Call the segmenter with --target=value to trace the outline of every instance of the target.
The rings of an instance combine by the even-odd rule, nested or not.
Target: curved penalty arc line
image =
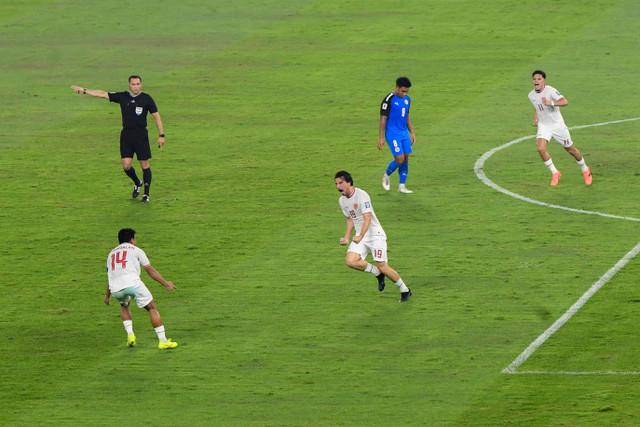
[[[532,343],[507,367],[503,369],[501,373],[514,374],[547,374],[570,375],[639,375],[640,373],[635,371],[627,372],[577,372],[555,371],[518,371],[519,367],[552,335],[559,329],[603,286],[623,267],[640,252],[640,242],[634,247],[604,275],[592,285],[590,289],[551,326]],[[488,151],[476,161],[474,170],[479,179],[488,186],[504,194],[526,202],[546,207],[580,213],[639,222],[639,218],[614,215],[605,213],[572,208],[543,202],[526,197],[502,188],[487,177],[484,171],[484,165],[487,159],[497,152],[523,141],[535,138],[537,135],[530,135],[512,141]],[[578,129],[595,127],[640,120],[640,117],[573,127],[569,129]]]
[[[617,219],[640,222],[640,218],[621,216],[601,212],[578,209],[568,207],[539,201],[516,193],[508,190],[500,186],[487,177],[484,171],[484,164],[492,155],[499,151],[526,140],[536,138],[536,135],[529,135],[511,141],[505,144],[488,151],[481,156],[476,162],[474,167],[474,171],[479,179],[488,186],[502,193],[525,202],[550,208],[559,209],[572,212],[599,216]],[[569,130],[587,128],[621,123],[640,120],[640,117],[626,119],[573,127]]]

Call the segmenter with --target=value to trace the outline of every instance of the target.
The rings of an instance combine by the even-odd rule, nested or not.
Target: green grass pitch
[[[640,117],[637,67],[639,4],[636,0],[536,1],[409,0],[404,2],[342,0],[238,1],[10,1],[0,2],[0,83],[4,107],[0,112],[0,424],[13,426],[141,424],[246,426],[537,425],[637,425],[640,418],[638,335],[640,259],[630,259],[574,316],[511,374],[502,371],[639,242],[638,221],[577,213],[524,202],[488,187],[474,173],[475,162],[491,149],[532,134],[531,72],[539,67],[570,102],[562,111],[569,127]],[[549,149],[564,178],[555,189],[531,139],[496,152],[483,165],[487,177],[506,190],[544,203],[638,219],[640,120],[572,130],[572,137],[593,171],[594,185],[585,187],[578,165],[554,142]],[[171,294],[142,274],[155,297],[169,337],[181,344],[174,352],[159,351],[145,310],[133,309],[138,348],[128,349],[117,306],[102,304],[106,281],[104,263],[121,227],[134,227],[154,267],[181,289]],[[119,106],[72,92],[71,84],[110,91],[125,90],[129,74],[143,75],[143,89],[156,99],[168,138],[164,151],[153,148],[151,204],[130,200],[131,183],[121,170],[118,148]],[[374,277],[347,269],[339,239],[345,230],[332,175],[341,168],[352,172],[356,185],[368,191],[388,236],[390,261],[414,292],[410,302],[402,305],[392,284],[379,294]],[[401,74],[413,79],[411,119],[418,133],[407,185],[415,194],[382,191],[379,179],[391,156],[376,147],[380,101]]]

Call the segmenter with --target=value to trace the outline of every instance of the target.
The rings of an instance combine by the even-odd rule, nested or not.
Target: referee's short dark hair
[[[536,70],[532,73],[532,77],[533,77],[537,74],[539,74],[544,78],[542,79],[546,79],[546,73],[544,71],[540,70]]]
[[[346,182],[350,183],[353,187],[353,180],[351,174],[346,171],[341,171],[337,172],[334,178],[334,180],[340,178],[341,178]]]
[[[141,82],[142,80],[141,76],[137,75],[131,75],[128,80],[129,82],[133,79],[139,79]]]
[[[408,77],[398,77],[396,81],[396,86],[399,87],[405,87],[410,88],[412,84]]]
[[[137,232],[131,228],[124,228],[118,231],[118,239],[120,244],[130,242],[134,237],[135,239],[135,233]]]

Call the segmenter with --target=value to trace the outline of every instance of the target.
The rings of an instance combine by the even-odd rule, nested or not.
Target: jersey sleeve
[[[111,102],[120,103],[121,100],[124,93],[125,92],[108,92],[109,100]]]
[[[393,93],[389,93],[383,100],[380,107],[380,115],[383,116],[389,116],[391,108],[391,103],[390,103],[393,96]]]
[[[551,98],[553,101],[557,101],[565,97],[559,92],[559,91],[554,88],[550,93]]]
[[[143,250],[139,248],[137,248],[137,256],[141,266],[144,268],[150,265],[150,262],[148,258]]]
[[[149,112],[150,113],[152,114],[158,112],[157,106],[156,106],[155,102],[151,96],[148,96],[148,104],[147,108]]]
[[[367,213],[371,213],[373,210],[370,196],[363,190],[362,190],[359,196],[360,209],[363,214]]]

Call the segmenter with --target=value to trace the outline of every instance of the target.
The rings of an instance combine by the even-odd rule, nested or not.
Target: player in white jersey
[[[131,312],[129,306],[131,299],[134,298],[139,308],[144,308],[149,312],[151,323],[159,339],[158,349],[171,349],[177,347],[178,343],[166,338],[164,326],[152,295],[140,278],[140,267],[144,268],[151,278],[163,285],[169,292],[176,288],[172,282],[165,280],[151,265],[144,251],[136,246],[135,231],[129,227],[119,230],[118,237],[120,244],[110,252],[107,261],[108,284],[104,301],[106,305],[110,304],[111,295],[121,304],[121,315],[125,329],[128,335],[127,345],[133,348],[136,344],[136,338],[133,330]]]
[[[340,207],[347,219],[345,236],[340,239],[340,245],[346,246],[351,241],[347,251],[346,263],[350,268],[371,273],[378,277],[378,288],[381,292],[385,286],[385,276],[392,280],[400,290],[401,294],[400,302],[406,302],[412,294],[410,289],[406,286],[397,272],[388,265],[386,235],[372,208],[370,197],[364,190],[354,187],[351,175],[345,171],[336,172],[334,181],[338,190],[342,195],[339,200]],[[364,259],[371,252],[376,265],[372,265]],[[355,228],[356,235],[350,238]]]
[[[552,174],[551,186],[556,186],[562,174],[556,168],[547,149],[547,144],[552,138],[564,147],[566,151],[575,158],[582,171],[586,185],[592,185],[592,175],[582,155],[574,145],[559,108],[568,105],[567,99],[553,87],[546,85],[546,72],[537,69],[532,74],[534,88],[528,96],[534,107],[535,111],[533,126],[538,127],[537,136],[537,149],[542,159]]]

